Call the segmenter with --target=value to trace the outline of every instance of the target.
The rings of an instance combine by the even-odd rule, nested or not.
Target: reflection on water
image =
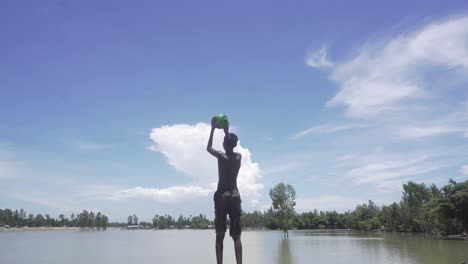
[[[294,263],[291,252],[290,243],[290,242],[289,238],[284,238],[280,240],[278,244],[277,261],[278,264],[290,263]]]
[[[75,264],[89,263],[110,264],[123,264],[136,263],[141,264],[205,263],[215,263],[214,236],[214,230],[158,230],[127,231],[121,230],[110,230],[105,232],[51,231],[37,231],[0,233],[0,264],[26,264],[35,263],[60,264],[64,263]],[[423,236],[385,233],[372,233],[349,231],[291,231],[289,238],[283,238],[283,231],[245,231],[242,236],[244,263],[307,264],[355,264],[460,264],[468,261],[468,241],[448,241],[431,239]],[[226,237],[224,247],[224,264],[235,264],[235,259],[232,239]]]

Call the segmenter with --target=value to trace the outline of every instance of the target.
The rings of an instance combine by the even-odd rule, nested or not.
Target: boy
[[[225,135],[223,145],[225,153],[216,150],[212,148],[213,136],[215,128],[215,119],[213,118],[211,122],[211,131],[207,147],[207,151],[218,159],[218,185],[217,190],[214,195],[215,213],[216,245],[216,256],[218,264],[222,264],[223,260],[223,242],[226,230],[226,217],[229,213],[230,225],[230,235],[234,241],[236,260],[237,264],[242,264],[242,246],[240,238],[241,230],[240,224],[241,208],[241,201],[239,192],[237,186],[237,178],[241,163],[241,154],[233,151],[237,144],[238,139],[236,135],[228,132],[228,126],[224,129]]]

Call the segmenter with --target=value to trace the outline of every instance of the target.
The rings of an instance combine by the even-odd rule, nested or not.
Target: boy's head
[[[227,133],[224,138],[223,145],[224,149],[228,151],[232,151],[234,147],[238,146],[237,145],[238,137],[233,133]]]

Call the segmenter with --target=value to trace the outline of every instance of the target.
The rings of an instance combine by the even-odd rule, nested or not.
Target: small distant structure
[[[3,225],[3,227],[7,229],[11,227],[8,225]]]
[[[141,225],[129,225],[124,229],[131,230],[136,230],[143,229],[145,228]]]

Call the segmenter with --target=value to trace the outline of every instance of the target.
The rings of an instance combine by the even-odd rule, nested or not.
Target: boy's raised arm
[[[211,130],[207,146],[207,151],[211,154],[216,157],[218,157],[222,154],[220,152],[212,148],[213,138],[215,127],[215,121],[214,117],[211,121]]]

